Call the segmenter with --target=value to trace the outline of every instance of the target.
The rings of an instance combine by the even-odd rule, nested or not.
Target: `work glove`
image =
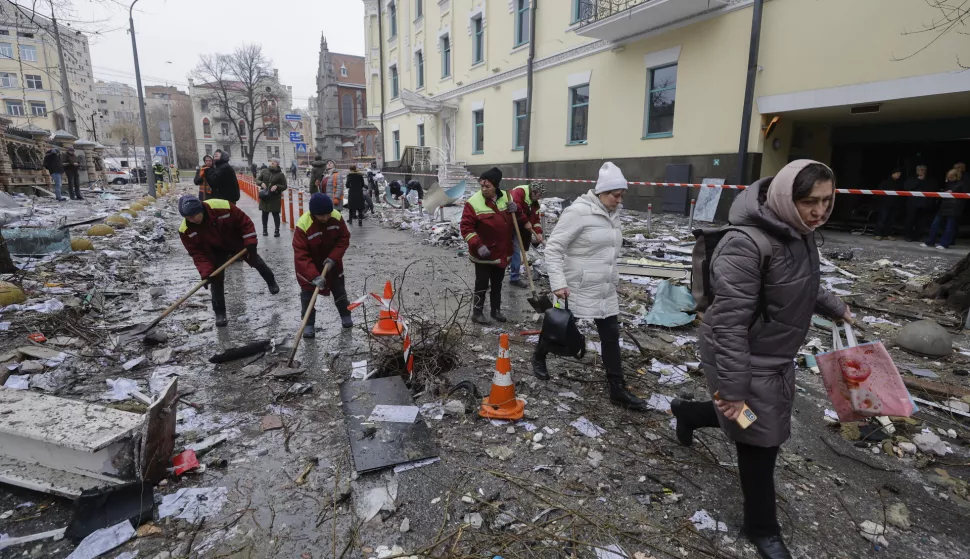
[[[321,290],[326,290],[326,281],[324,276],[318,276],[311,281],[310,283]]]
[[[485,245],[481,246],[477,249],[477,253],[481,259],[488,259],[491,255],[490,251]]]
[[[510,201],[507,204],[507,210],[505,210],[509,213],[514,213],[518,210],[516,202]]]
[[[330,258],[326,258],[324,262],[324,267],[326,267],[329,263],[331,270],[336,267],[336,261]]]
[[[246,246],[246,249],[248,253],[246,258],[252,258],[257,256],[257,244],[251,244]]]

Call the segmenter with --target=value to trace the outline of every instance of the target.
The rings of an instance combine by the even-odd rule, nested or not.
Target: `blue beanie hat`
[[[309,206],[309,210],[312,215],[328,215],[333,211],[334,207],[332,200],[328,195],[319,192],[314,194],[310,197]]]
[[[197,196],[191,195],[184,195],[179,198],[178,207],[179,213],[184,217],[188,217],[200,213],[204,211],[204,206],[201,200]]]

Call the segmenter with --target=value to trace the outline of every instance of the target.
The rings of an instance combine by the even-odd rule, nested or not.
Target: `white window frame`
[[[485,148],[484,144],[485,136],[485,122],[484,107],[477,104],[473,105],[472,117],[472,129],[473,133],[472,144],[472,155],[479,155],[484,154]],[[481,142],[479,142],[478,135],[479,128],[481,129],[482,135]],[[481,123],[477,122],[477,117],[481,114]]]
[[[528,118],[528,106],[526,97],[524,96],[520,98],[513,98],[513,150],[524,150],[525,143],[518,145],[519,134],[521,130],[520,127],[523,126]],[[517,112],[517,108],[520,103],[525,107],[525,113],[520,116]]]
[[[4,42],[0,44],[0,58],[4,58],[11,59],[13,58],[13,44],[11,43]]]
[[[395,161],[400,161],[401,156],[400,141],[400,130],[393,130],[392,133],[393,150],[395,159]]]
[[[25,45],[21,44],[19,47],[21,59],[22,61],[37,62],[37,50],[35,46],[29,45]],[[24,54],[26,53],[31,53],[31,57]]]
[[[442,80],[451,78],[453,74],[452,62],[451,58],[452,48],[450,33],[444,33],[439,38],[439,49],[441,53],[441,78]],[[447,68],[447,73],[445,73],[445,68]]]
[[[389,78],[391,89],[391,99],[397,99],[400,95],[400,73],[398,68],[396,64],[392,64],[389,68]]]
[[[29,101],[30,110],[31,116],[46,117],[47,115],[46,102],[42,101]],[[38,113],[38,108],[40,110]]]
[[[387,2],[387,14],[389,26],[389,40],[392,40],[396,38],[398,33],[397,24],[397,7],[396,0],[391,0]]]
[[[0,77],[0,87],[17,88],[17,74],[9,72],[0,72],[1,76]]]
[[[527,44],[531,41],[531,36],[523,40],[524,35],[531,33],[531,27],[530,23],[531,13],[523,19],[523,12],[530,12],[532,8],[531,4],[531,0],[514,0],[514,8],[513,12],[514,22],[514,47],[517,48]]]
[[[26,116],[25,109],[22,101],[18,100],[5,100],[5,106],[6,114],[13,116]],[[11,110],[12,107],[19,107],[19,112]]]
[[[485,62],[485,34],[484,16],[481,12],[471,18],[472,56],[472,67]]]
[[[425,124],[422,122],[417,125],[417,136],[418,140],[417,141],[419,147],[425,147]]]
[[[590,119],[589,119],[591,99],[591,88],[589,82],[569,86],[567,103],[568,111],[567,145],[588,145],[589,127]],[[577,107],[586,107],[586,137],[581,140],[573,140],[574,112]],[[577,104],[573,102],[574,95],[577,90],[584,87],[589,89],[588,98],[585,104]]]
[[[424,0],[414,0],[414,4],[415,12],[416,16],[414,21],[416,22],[424,17],[424,11],[423,4]]]
[[[41,75],[29,74],[24,74],[25,89],[39,90],[43,90],[43,80]],[[34,87],[33,82],[40,87]]]
[[[419,49],[414,52],[415,60],[416,84],[416,90],[422,90],[425,86],[425,59],[423,50]]]

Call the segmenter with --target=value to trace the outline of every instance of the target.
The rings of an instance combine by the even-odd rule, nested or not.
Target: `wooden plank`
[[[922,391],[940,397],[946,398],[953,397],[959,399],[970,396],[970,390],[960,386],[940,383],[925,379],[907,378],[903,378],[905,386],[911,390]]]
[[[67,528],[60,528],[57,529],[31,535],[4,539],[5,540],[0,540],[0,550],[10,547],[23,544],[50,538],[52,538],[56,541],[62,539]]]
[[[171,464],[171,459],[174,453],[176,424],[176,410],[178,395],[177,385],[178,378],[174,377],[162,392],[160,397],[149,407],[145,415],[142,434],[141,459],[141,479],[154,484],[167,476],[167,469]]]

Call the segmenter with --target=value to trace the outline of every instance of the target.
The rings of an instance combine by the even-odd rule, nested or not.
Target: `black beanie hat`
[[[479,180],[486,180],[490,182],[494,187],[499,188],[502,178],[502,174],[501,170],[496,167],[494,167],[482,173]]]

